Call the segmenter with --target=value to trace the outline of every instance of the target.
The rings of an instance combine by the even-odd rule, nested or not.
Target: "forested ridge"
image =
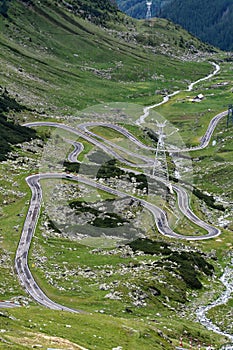
[[[173,0],[169,7],[168,5],[162,9],[162,17],[166,17],[179,24],[192,33],[204,41],[219,47],[225,50],[233,50],[233,44],[232,27],[233,19],[233,0],[212,0],[211,3],[207,0]]]
[[[222,49],[230,51],[233,50],[233,38],[232,34],[233,12],[233,0],[211,0],[211,4],[209,0],[153,0],[152,3],[151,10],[152,16],[167,18],[180,25],[203,41],[209,43]],[[145,18],[146,14],[146,1],[142,0],[116,0],[120,9],[129,15],[136,18]]]

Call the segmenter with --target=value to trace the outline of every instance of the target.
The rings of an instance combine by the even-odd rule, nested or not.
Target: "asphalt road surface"
[[[144,200],[140,200],[136,197],[115,189],[109,187],[93,180],[78,175],[55,173],[46,173],[48,174],[30,175],[26,180],[32,192],[31,200],[29,208],[18,247],[16,252],[15,263],[15,268],[16,270],[22,285],[34,300],[43,305],[52,309],[73,312],[83,312],[72,308],[69,308],[54,302],[46,296],[44,292],[40,288],[34,279],[28,265],[28,254],[31,242],[37,223],[39,217],[42,198],[42,190],[40,184],[40,179],[63,179],[81,182],[82,183],[97,188],[122,198],[129,197],[135,200],[139,200],[141,204],[153,214],[158,230],[164,235],[175,238],[190,240],[205,239],[214,237],[219,234],[219,231],[215,228],[201,221],[202,226],[209,232],[208,235],[198,236],[186,236],[177,234],[170,228],[166,217],[166,213],[160,208]],[[195,216],[188,207],[188,198],[187,193],[176,186],[174,188],[178,195],[178,200],[181,210],[188,211],[189,218],[198,225],[200,223],[200,219]]]
[[[22,233],[15,257],[15,267],[21,283],[34,300],[48,308],[73,312],[82,312],[82,311],[67,307],[54,302],[45,295],[34,279],[28,265],[28,254],[31,242],[39,217],[42,199],[42,190],[40,184],[40,179],[49,178],[63,178],[83,183],[89,186],[95,187],[120,197],[130,197],[140,201],[142,205],[152,213],[159,232],[164,235],[174,238],[189,240],[196,240],[213,238],[220,234],[220,230],[199,219],[190,209],[188,195],[185,189],[177,185],[171,185],[177,194],[179,208],[187,218],[207,231],[207,234],[200,236],[186,236],[178,234],[169,227],[166,214],[162,209],[146,201],[112,188],[106,186],[88,178],[77,176],[57,173],[48,173],[29,176],[26,180],[31,190],[32,194],[29,209],[25,221]],[[35,122],[24,124],[28,127],[47,126],[61,128],[69,132],[79,136],[98,147],[111,156],[131,167],[152,167],[154,159],[132,152],[110,142],[88,130],[89,127],[98,125],[111,128],[119,132],[135,144],[135,146],[153,151],[154,149],[145,145],[126,129],[118,125],[105,123],[84,123],[77,126],[77,128],[59,123],[53,122]],[[188,151],[202,149],[207,146],[215,128],[218,123],[228,112],[224,111],[216,116],[212,119],[206,132],[201,141],[199,146],[192,148],[180,150],[178,151]],[[68,159],[71,162],[76,162],[78,154],[83,150],[82,144],[69,140],[64,140],[74,145],[74,150],[69,154]],[[123,151],[128,155],[135,158],[135,163],[130,162],[115,150]],[[216,71],[209,76],[189,85],[188,92],[199,81],[209,78],[220,69],[215,63]],[[144,108],[143,122],[151,109],[157,105]],[[10,302],[0,302],[0,307],[12,307]],[[167,95],[161,103],[165,103],[170,99]],[[174,96],[178,91],[169,96]],[[168,150],[176,152],[178,150]],[[142,163],[137,162],[142,160]]]
[[[40,179],[62,178],[83,183],[89,186],[95,187],[119,197],[131,197],[132,199],[139,200],[137,197],[109,187],[90,179],[79,176],[56,173],[48,173],[29,176],[26,180],[31,189],[32,194],[29,208],[16,254],[15,261],[15,267],[21,283],[34,300],[48,308],[73,312],[82,312],[82,311],[67,307],[59,304],[48,298],[38,285],[34,279],[28,265],[28,253],[33,235],[35,230],[40,212],[42,197],[42,190],[40,184]],[[191,210],[189,206],[189,198],[185,189],[177,185],[172,185],[173,190],[177,193],[178,205],[181,211],[187,218],[197,225],[205,229],[208,234],[197,236],[186,236],[178,234],[171,229],[168,223],[166,213],[160,208],[146,201],[141,199],[140,202],[144,207],[152,213],[159,232],[163,235],[173,238],[189,240],[199,240],[212,238],[220,235],[220,230],[199,219]],[[82,137],[103,150],[108,154],[116,158],[125,164],[132,166],[132,163],[127,161],[114,150],[112,144],[107,145],[100,141],[98,136],[87,130],[87,126],[97,125],[97,123],[82,124],[79,131],[73,127],[58,123],[52,122],[33,122],[25,125],[29,127],[44,126],[50,126],[64,129],[70,132]],[[201,149],[207,146],[214,130],[218,122],[222,119],[226,112],[223,112],[214,117],[210,123],[206,133],[197,149]],[[121,133],[135,143],[139,147],[147,148],[123,127],[105,123],[100,125],[114,129]],[[69,161],[76,162],[78,154],[83,150],[82,145],[73,141],[65,140],[73,145],[74,149],[68,156]],[[151,167],[152,163],[145,156],[145,164]],[[141,165],[136,163],[133,165],[138,167]],[[129,153],[126,149],[124,153]],[[134,153],[129,152],[131,156]]]

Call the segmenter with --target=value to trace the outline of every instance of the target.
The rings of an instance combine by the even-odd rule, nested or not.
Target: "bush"
[[[103,178],[106,179],[111,178],[118,177],[125,174],[125,172],[116,166],[116,159],[113,159],[103,164],[100,168],[96,176],[97,179]]]
[[[8,0],[2,0],[2,2],[0,6],[0,13],[3,17],[7,18],[8,16],[8,12],[9,4],[10,0],[6,1]]]
[[[6,114],[11,111],[17,112],[21,112],[23,110],[27,109],[26,107],[21,105],[13,98],[9,96],[8,91],[4,88],[0,97],[0,161],[7,160],[7,153],[11,151],[11,146],[21,142],[30,141],[31,139],[36,137],[36,132],[32,129],[21,126],[7,120]]]
[[[225,211],[225,209],[223,205],[219,204],[215,204],[215,200],[213,196],[204,193],[198,189],[197,188],[193,188],[193,194],[200,199],[204,201],[207,205],[208,206],[214,209],[220,210],[221,211]]]
[[[151,254],[152,255],[161,253],[164,255],[169,255],[171,252],[167,243],[159,241],[153,241],[149,239],[145,238],[138,238],[138,239],[130,243],[129,244],[133,251],[142,251],[147,254]]]

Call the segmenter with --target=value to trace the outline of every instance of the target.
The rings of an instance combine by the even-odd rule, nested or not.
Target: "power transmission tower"
[[[233,124],[233,105],[229,105],[228,108],[227,124],[227,128],[229,126],[230,122]]]
[[[166,124],[166,121],[160,124],[157,120],[158,134],[158,140],[157,145],[154,162],[152,175],[166,181],[168,184],[169,182],[169,176],[167,162],[165,146],[164,141],[165,137],[166,137],[164,133],[164,128]]]
[[[147,8],[146,19],[149,20],[151,19],[152,15],[151,14],[151,10],[152,0],[147,0],[146,2]]]

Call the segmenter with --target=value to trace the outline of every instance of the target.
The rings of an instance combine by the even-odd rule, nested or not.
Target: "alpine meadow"
[[[133,18],[118,9],[118,5],[126,11],[126,1],[97,0],[1,0],[0,5],[0,202],[0,349],[152,350],[193,349],[233,349],[232,315],[233,261],[232,240],[233,228],[232,213],[233,195],[232,170],[233,148],[233,61],[232,46],[227,35],[222,39],[222,28],[231,21],[231,2],[216,1],[216,13],[222,3],[226,6],[223,19],[211,24],[199,15],[199,6],[194,9],[189,1],[165,1],[160,10],[170,19],[154,17],[156,13],[144,2],[144,15]],[[183,20],[177,19],[179,6],[182,6]],[[200,20],[193,29],[194,16],[194,12]],[[130,6],[135,8],[140,1],[131,1]],[[203,16],[207,9],[204,1]]]

